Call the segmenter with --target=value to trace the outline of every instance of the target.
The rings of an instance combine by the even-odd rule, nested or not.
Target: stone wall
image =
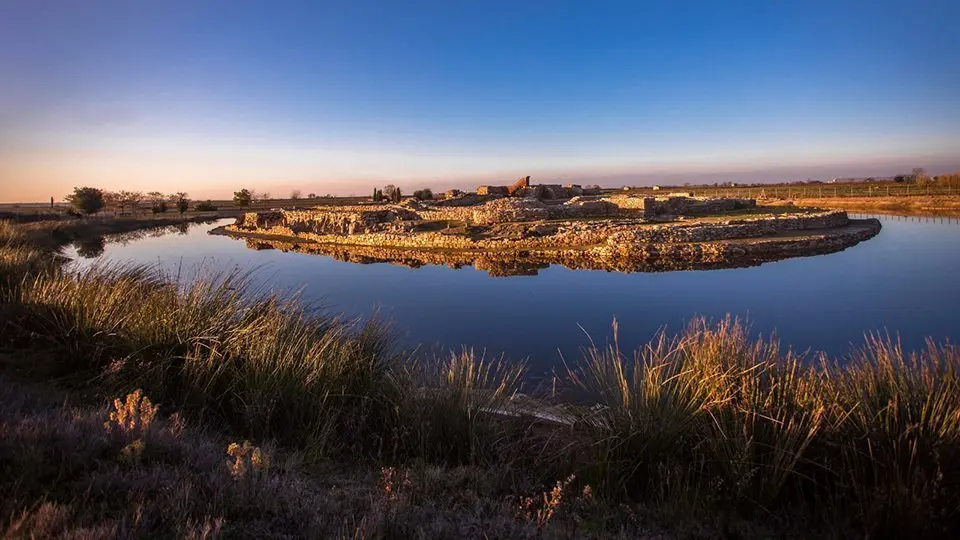
[[[427,221],[468,221],[472,220],[475,207],[471,206],[461,206],[457,207],[432,207],[426,208],[419,212],[420,216]]]
[[[509,190],[507,186],[492,186],[482,185],[477,188],[476,193],[479,195],[488,195],[509,196]]]
[[[439,201],[426,201],[425,206],[433,208],[461,207],[464,206],[477,206],[500,198],[500,195],[490,194],[469,193],[467,194],[462,194]]]
[[[266,230],[274,234],[283,234],[299,236],[305,233],[316,234],[350,235],[376,232],[409,230],[420,221],[420,217],[416,212],[398,205],[384,205],[365,208],[356,206],[340,207],[325,207],[321,210],[282,210],[278,212],[260,212],[246,213],[238,217],[235,227],[239,230],[258,232]]]
[[[504,198],[483,205],[474,209],[471,222],[479,224],[493,224],[509,222],[521,222],[547,219],[551,216],[545,204],[538,201],[520,198]]]
[[[756,207],[756,201],[752,199],[720,198],[706,198],[679,196],[671,196],[664,198],[657,198],[649,197],[645,198],[644,209],[645,215],[649,217],[661,215],[691,216],[713,214],[741,209]]]
[[[607,201],[599,200],[593,200],[577,196],[562,204],[548,206],[548,211],[551,219],[569,219],[610,216],[615,214],[619,207]]]
[[[677,196],[663,197],[642,197],[626,195],[616,195],[604,199],[620,208],[623,215],[639,214],[649,218],[660,216],[693,216],[713,214],[755,207],[757,202],[753,199],[715,198]]]
[[[780,216],[751,219],[742,219],[706,224],[675,225],[668,224],[617,231],[608,237],[606,244],[626,243],[680,243],[701,242],[745,238],[754,238],[773,235],[784,232],[804,230],[837,228],[847,225],[849,220],[845,211],[828,211],[813,214]]]
[[[235,227],[241,230],[256,231],[262,229],[267,229],[278,226],[283,224],[283,216],[281,212],[246,212],[237,217]]]

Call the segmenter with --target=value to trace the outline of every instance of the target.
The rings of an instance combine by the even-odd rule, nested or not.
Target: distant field
[[[739,186],[735,187],[715,186],[685,186],[663,187],[656,191],[653,187],[636,187],[625,190],[610,189],[604,191],[640,195],[665,195],[672,192],[687,192],[699,196],[720,196],[754,198],[811,199],[815,198],[872,197],[960,196],[960,188],[933,184],[927,185],[919,185],[912,183],[882,182],[790,185],[784,184],[774,184],[759,186]]]
[[[960,217],[960,188],[933,184],[919,185],[911,183],[883,182],[789,185],[740,186],[736,187],[702,186],[662,187],[658,190],[648,187],[638,187],[625,190],[605,190],[608,194],[621,193],[644,196],[663,196],[673,192],[690,193],[696,196],[753,198],[766,200],[768,204],[786,204],[798,206],[812,206],[868,213],[907,215]]]

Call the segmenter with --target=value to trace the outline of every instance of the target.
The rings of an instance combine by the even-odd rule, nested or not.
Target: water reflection
[[[193,229],[197,227],[206,227],[215,220],[207,220],[196,222],[180,222],[172,224],[126,232],[116,233],[73,241],[72,246],[77,256],[87,259],[94,259],[104,255],[108,245],[125,246],[149,238],[160,238],[172,235],[185,236]]]
[[[106,245],[106,241],[105,237],[99,236],[97,237],[89,238],[75,241],[73,244],[75,250],[78,255],[84,258],[90,259],[98,257],[104,253]]]

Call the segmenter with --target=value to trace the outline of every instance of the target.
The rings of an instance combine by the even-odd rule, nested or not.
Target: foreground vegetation
[[[891,339],[872,338],[846,359],[804,358],[780,347],[774,338],[754,339],[739,321],[695,321],[678,337],[664,333],[630,356],[616,346],[588,348],[548,392],[526,387],[525,369],[461,351],[436,359],[396,350],[386,325],[346,321],[247,287],[242,275],[211,276],[184,289],[145,267],[99,267],[80,275],[64,271],[54,258],[56,239],[42,241],[44,229],[0,225],[0,359],[0,527],[7,536],[263,536],[444,537],[698,536],[953,537],[960,532],[960,349],[932,343],[919,352],[905,352]]]

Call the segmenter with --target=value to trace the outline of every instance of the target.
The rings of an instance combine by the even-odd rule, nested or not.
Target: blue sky
[[[58,198],[76,184],[189,192],[195,196],[224,196],[241,184],[277,193],[298,187],[307,192],[367,193],[367,186],[391,181],[438,188],[484,181],[508,181],[524,173],[541,178],[647,180],[657,175],[704,176],[721,171],[740,172],[790,170],[792,176],[830,176],[833,169],[875,174],[911,163],[937,168],[960,162],[960,1],[791,2],[498,2],[325,2],[0,0],[0,201]]]

